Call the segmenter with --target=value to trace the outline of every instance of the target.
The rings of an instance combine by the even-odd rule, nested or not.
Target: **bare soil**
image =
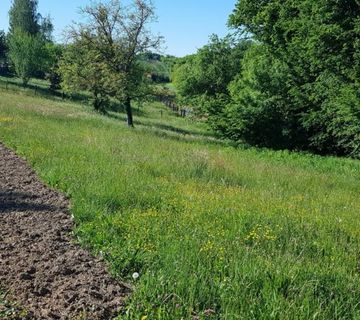
[[[41,182],[26,162],[0,143],[0,286],[9,292],[10,299],[17,302],[28,314],[17,319],[112,319],[119,311],[122,306],[124,299],[130,292],[129,287],[117,281],[110,276],[104,263],[90,254],[75,243],[71,236],[71,232],[74,226],[69,210],[69,203],[65,196],[56,191],[50,189]]]

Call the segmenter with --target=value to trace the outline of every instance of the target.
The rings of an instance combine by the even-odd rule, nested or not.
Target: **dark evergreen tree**
[[[6,36],[4,32],[5,31],[0,30],[0,61],[4,59],[6,55],[7,48],[6,43]]]
[[[33,36],[37,35],[40,31],[40,22],[41,16],[37,13],[37,9],[38,1],[36,0],[13,0],[12,6],[9,12],[9,19],[10,29],[9,31],[10,35],[14,34],[16,31],[26,33]]]
[[[8,48],[7,45],[5,32],[1,30],[0,33],[0,74],[5,74],[8,72],[7,55]]]

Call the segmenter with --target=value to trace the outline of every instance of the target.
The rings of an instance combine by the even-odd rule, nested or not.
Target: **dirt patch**
[[[103,262],[95,258],[72,242],[70,232],[74,226],[68,210],[69,204],[67,199],[61,194],[45,186],[37,177],[24,160],[20,159],[11,151],[0,144],[0,286],[9,291],[11,299],[17,302],[28,314],[27,319],[110,319],[114,317],[121,307],[125,296],[129,294],[130,290],[126,285],[118,282],[110,277]]]

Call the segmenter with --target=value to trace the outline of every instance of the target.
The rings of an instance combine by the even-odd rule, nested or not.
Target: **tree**
[[[104,113],[111,94],[111,89],[113,85],[111,77],[111,73],[107,65],[99,54],[94,50],[93,50],[79,40],[76,41],[76,42],[66,47],[60,62],[59,72],[61,76],[63,89],[69,92],[76,90],[87,91],[91,93],[93,106],[95,110]]]
[[[44,76],[48,66],[45,46],[51,41],[51,36],[53,29],[50,17],[43,18],[37,11],[38,0],[14,0],[11,8],[9,12],[10,24],[9,37],[9,56],[11,61],[18,76],[22,79],[26,85],[31,77],[40,75]]]
[[[133,119],[131,103],[134,99],[143,98],[147,93],[144,83],[144,73],[138,60],[138,55],[151,49],[157,49],[161,42],[161,37],[152,35],[147,28],[149,23],[155,20],[154,9],[150,1],[146,0],[134,0],[131,6],[123,7],[119,0],[110,0],[105,3],[97,3],[82,9],[83,15],[87,18],[87,22],[73,25],[69,33],[69,38],[71,42],[70,51],[76,49],[83,53],[83,58],[72,60],[65,57],[62,64],[64,86],[79,89],[76,79],[80,78],[84,79],[82,87],[101,97],[110,96],[115,98],[125,106],[128,126],[133,126]],[[79,67],[83,65],[86,69],[79,73]]]
[[[45,43],[46,63],[45,67],[46,75],[46,79],[48,79],[50,83],[50,90],[55,90],[60,89],[61,79],[60,73],[59,70],[59,63],[63,55],[64,49],[63,45],[50,42]]]
[[[146,71],[147,77],[153,81],[151,82],[160,83],[166,83],[170,82],[171,58],[163,56],[160,53],[146,52],[137,56],[142,68]]]
[[[14,0],[11,8],[9,12],[9,20],[10,28],[9,32],[11,36],[16,32],[28,33],[29,35],[36,36],[40,31],[40,26],[39,21],[41,16],[37,13],[37,9],[38,1],[36,0]]]
[[[232,36],[228,36],[222,39],[215,35],[212,35],[208,44],[199,49],[197,53],[179,60],[176,65],[173,74],[173,81],[183,101],[192,106],[198,114],[206,116],[210,125],[219,132],[223,131],[223,123],[225,118],[223,113],[226,105],[229,101],[229,94],[228,85],[241,71],[241,62],[246,51],[251,45],[250,41],[243,40],[239,41]]]
[[[24,85],[26,85],[34,73],[42,68],[46,59],[46,54],[44,50],[44,43],[42,38],[38,35],[31,35],[27,33],[20,31],[16,31],[9,39],[9,56],[14,65],[16,73],[22,80]]]
[[[0,74],[6,73],[8,71],[7,56],[8,47],[7,44],[5,32],[0,30]]]
[[[4,59],[6,56],[7,48],[6,41],[6,37],[4,31],[0,30],[0,61]]]
[[[358,97],[360,86],[359,50],[360,12],[359,0],[338,1],[334,0],[266,0],[239,0],[233,13],[230,18],[231,25],[249,33],[261,44],[261,50],[253,53],[259,57],[249,57],[247,70],[243,80],[239,79],[232,89],[232,96],[238,106],[233,103],[231,109],[236,115],[242,129],[237,132],[248,133],[241,138],[250,139],[248,134],[252,133],[251,141],[256,138],[258,145],[273,146],[287,148],[306,149],[326,154],[349,155],[360,158],[359,142],[360,136],[360,105]],[[260,59],[270,64],[263,64],[263,69],[267,74],[268,82],[263,81],[264,77],[259,76],[262,71],[253,62]],[[273,127],[274,119],[267,117],[270,108],[285,121],[278,121],[278,126]],[[266,136],[282,136],[281,143],[272,144]],[[276,130],[265,135],[259,134],[263,128]],[[258,101],[254,101],[254,91],[261,94]],[[260,122],[253,121],[248,111],[255,115]],[[256,123],[261,124],[255,131]],[[248,121],[242,121],[246,115]],[[248,92],[248,100],[244,94]]]
[[[252,145],[279,149],[303,147],[307,144],[304,140],[304,131],[301,126],[301,120],[295,111],[291,109],[293,102],[287,94],[288,89],[287,85],[291,83],[291,77],[287,65],[275,57],[268,55],[265,45],[255,44],[247,51],[242,63],[242,72],[229,84],[230,96],[230,101],[226,106],[224,112],[226,116],[225,131],[228,138],[239,141],[245,141]]]
[[[53,38],[52,35],[54,28],[52,21],[50,16],[42,17],[40,15],[40,20],[41,22],[39,26],[39,32],[43,38],[45,42],[52,43]]]

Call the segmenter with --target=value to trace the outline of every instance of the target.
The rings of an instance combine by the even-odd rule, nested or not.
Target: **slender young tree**
[[[44,18],[37,12],[38,0],[13,0],[9,13],[9,22],[10,26],[8,39],[9,47],[8,55],[11,61],[16,73],[22,80],[25,86],[31,77],[40,72],[44,74],[47,62],[46,44],[51,41],[51,34],[53,30],[53,26],[49,17]]]
[[[158,49],[161,43],[161,37],[152,35],[147,26],[155,20],[154,8],[150,0],[134,0],[130,6],[123,7],[119,0],[110,0],[104,3],[96,3],[82,9],[83,16],[87,19],[87,23],[76,24],[72,26],[69,32],[69,38],[72,45],[88,53],[83,56],[89,60],[80,62],[91,70],[96,63],[99,71],[97,76],[101,75],[101,80],[95,82],[93,71],[81,73],[89,78],[86,82],[89,90],[102,96],[107,95],[114,97],[125,106],[127,115],[127,122],[129,126],[133,126],[133,119],[131,103],[134,99],[145,97],[147,93],[143,79],[144,73],[138,60],[138,55],[151,49]],[[75,79],[78,75],[77,59],[73,61],[63,61],[62,70],[66,69],[67,73],[64,79],[65,84],[77,89]],[[67,68],[68,63],[73,66]]]
[[[42,38],[38,35],[34,36],[20,31],[16,31],[9,39],[9,56],[14,66],[16,74],[21,78],[24,85],[26,85],[34,74],[36,72],[42,69],[46,61],[46,53],[44,43]]]

